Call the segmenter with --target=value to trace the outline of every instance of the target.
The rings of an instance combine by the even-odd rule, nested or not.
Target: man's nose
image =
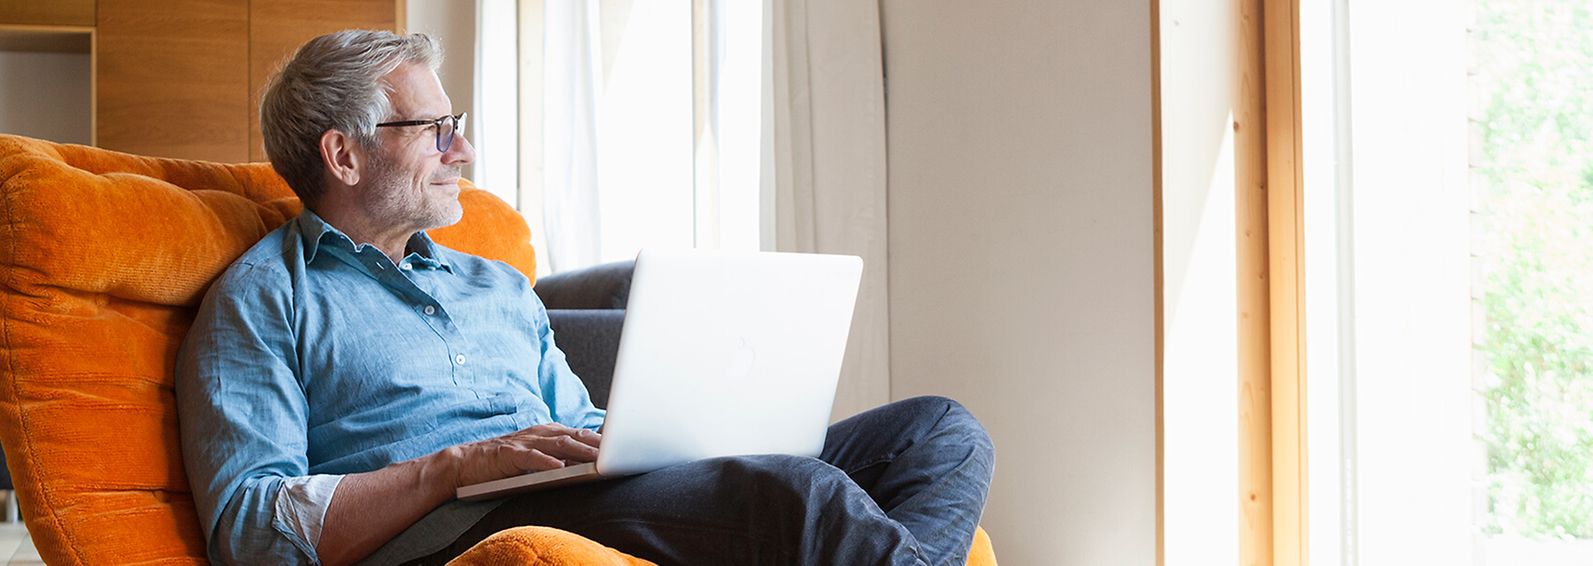
[[[473,162],[476,156],[475,150],[473,146],[464,135],[458,135],[449,149],[443,156],[443,162],[450,164],[464,164]]]

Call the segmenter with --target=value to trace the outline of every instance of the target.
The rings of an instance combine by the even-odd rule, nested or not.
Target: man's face
[[[359,188],[366,210],[383,223],[416,231],[447,226],[458,222],[463,214],[458,200],[461,167],[474,160],[474,149],[462,134],[456,134],[447,152],[439,152],[436,147],[437,128],[433,126],[377,128],[377,145],[371,152]],[[382,121],[430,120],[454,113],[450,101],[435,74],[422,64],[403,64],[383,79],[390,87],[391,114]]]

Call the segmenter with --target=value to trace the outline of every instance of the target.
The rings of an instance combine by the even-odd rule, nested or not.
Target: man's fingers
[[[466,453],[472,455],[464,461],[465,465],[458,478],[461,486],[533,472],[561,468],[567,465],[592,462],[596,460],[601,437],[600,433],[584,429],[576,429],[554,424],[533,427],[493,439],[473,443],[474,448]]]
[[[596,447],[585,443],[573,436],[559,435],[545,438],[534,446],[539,450],[548,455],[569,461],[580,462],[591,462],[596,460],[598,451]]]
[[[556,422],[550,422],[530,427],[521,431],[523,433],[528,433],[538,436],[545,436],[557,434],[570,434],[577,430]]]
[[[563,467],[564,463],[561,459],[553,457],[537,449],[516,451],[516,467],[522,472],[550,470]]]
[[[547,423],[518,431],[504,437],[520,443],[537,443],[539,439],[564,436],[568,437],[595,448],[600,446],[602,434],[586,429],[571,428],[557,423]]]
[[[600,433],[587,429],[575,429],[571,436],[583,443],[595,448],[600,447],[602,436]]]

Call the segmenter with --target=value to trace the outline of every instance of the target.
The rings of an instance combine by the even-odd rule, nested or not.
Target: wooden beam
[[[1267,182],[1268,186],[1267,215],[1271,373],[1271,451],[1273,512],[1272,529],[1273,563],[1278,566],[1303,566],[1307,563],[1306,500],[1305,378],[1303,238],[1303,174],[1301,165],[1300,78],[1298,47],[1298,0],[1265,0],[1264,17]]]
[[[1239,508],[1240,564],[1244,566],[1272,565],[1273,551],[1272,426],[1271,419],[1272,402],[1268,248],[1268,127],[1265,86],[1263,0],[1237,0],[1238,96],[1233,113],[1236,226],[1236,284],[1238,313],[1239,427]]]

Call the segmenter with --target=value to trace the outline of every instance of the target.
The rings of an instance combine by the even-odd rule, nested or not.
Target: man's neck
[[[374,222],[366,216],[357,214],[349,214],[334,207],[323,210],[318,207],[315,211],[325,222],[347,235],[356,245],[367,244],[374,246],[396,264],[407,252],[407,244],[415,232],[414,231]]]

